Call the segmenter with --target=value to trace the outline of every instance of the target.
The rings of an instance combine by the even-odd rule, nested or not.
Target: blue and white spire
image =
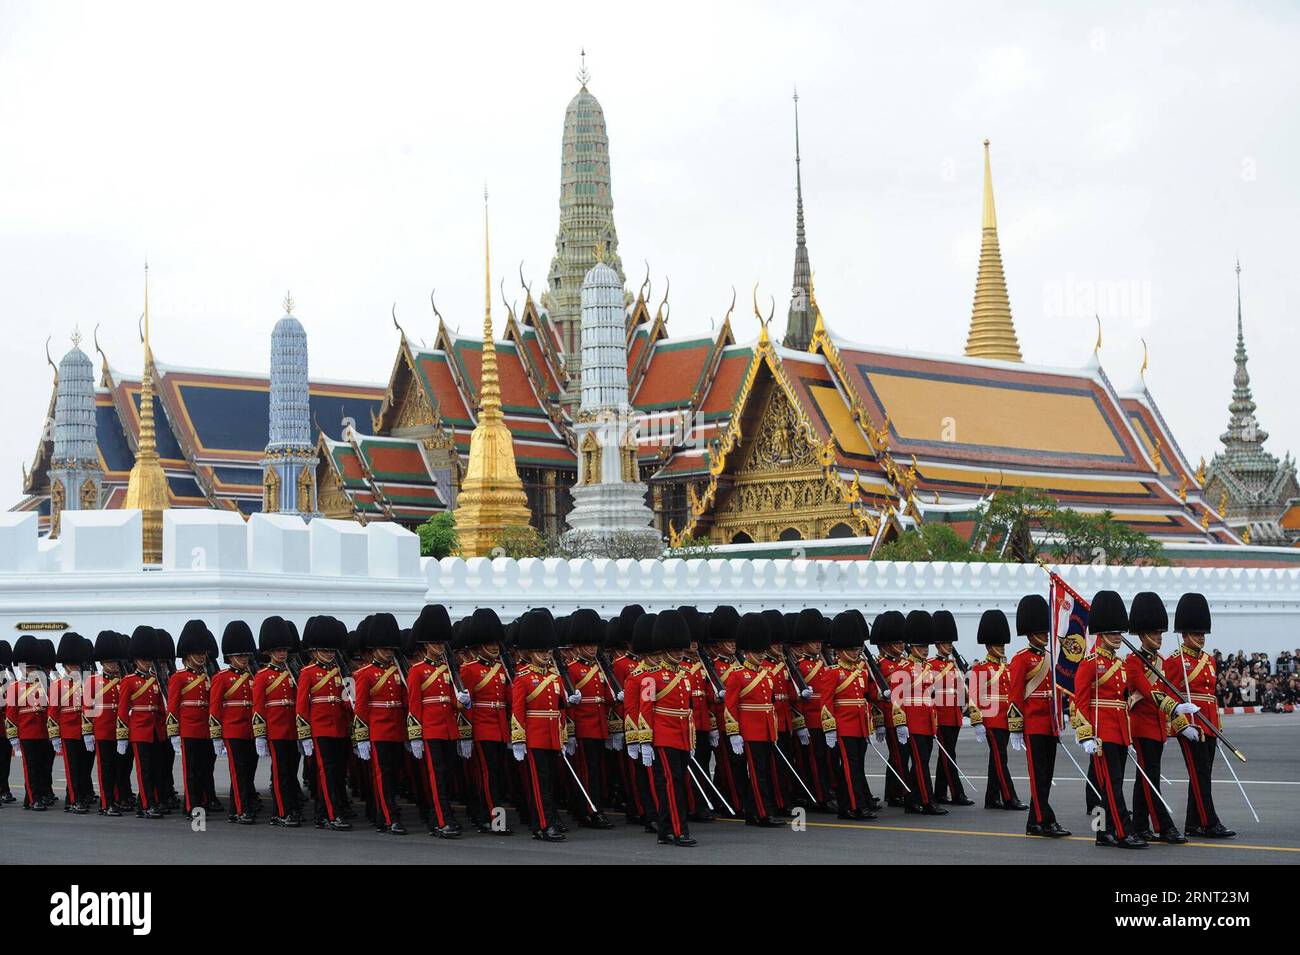
[[[64,355],[58,366],[53,431],[53,452],[50,464],[51,536],[58,536],[61,511],[99,508],[103,474],[99,458],[96,428],[94,371],[92,362],[79,346],[80,334],[74,331],[71,349]]]
[[[269,438],[263,461],[263,511],[269,513],[300,514],[309,518],[317,513],[315,470],[317,461],[311,430],[307,335],[301,323],[293,313],[294,303],[291,296],[286,295],[283,314],[272,330],[269,408]]]

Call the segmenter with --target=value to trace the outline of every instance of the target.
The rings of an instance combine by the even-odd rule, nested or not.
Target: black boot
[[[1170,845],[1177,845],[1186,844],[1188,840],[1176,827],[1169,827],[1161,832],[1156,839]]]

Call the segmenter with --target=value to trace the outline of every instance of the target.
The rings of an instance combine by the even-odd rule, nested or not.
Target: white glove
[[[654,762],[654,751],[653,746],[647,745],[641,747],[641,761],[644,766],[651,767]]]
[[[461,706],[467,708],[471,706],[471,697],[469,691],[465,690],[461,690],[457,692],[456,697]]]
[[[804,746],[809,746],[811,741],[810,734],[807,728],[801,728],[796,731],[796,734],[800,744]]]
[[[472,751],[473,745],[472,740],[465,739],[458,741],[457,747],[460,758],[468,760],[472,757]]]
[[[1193,726],[1189,726],[1180,731],[1180,735],[1191,742],[1200,742],[1200,735],[1197,729]]]
[[[744,747],[743,736],[736,734],[729,737],[731,748],[734,754],[738,755],[742,755],[744,751]]]
[[[580,703],[582,699],[581,693],[575,690],[575,691],[569,694],[567,700],[570,705],[576,705]]]
[[[829,749],[836,749],[838,742],[838,733],[834,730],[830,730],[825,733],[825,742]]]
[[[875,727],[875,737],[877,743],[884,743],[886,736],[886,729],[883,724]]]
[[[269,746],[265,737],[258,737],[255,741],[255,750],[259,758],[269,758],[270,754]]]
[[[712,748],[717,748],[720,742],[720,732],[716,729],[708,731],[709,746]]]
[[[13,752],[21,757],[21,749],[19,741],[16,737],[9,741]],[[124,753],[124,749],[119,751]]]
[[[896,737],[899,744],[907,744],[909,739],[909,732],[907,726],[901,725],[896,728]]]
[[[119,740],[116,747],[118,755],[125,755],[128,747],[128,740]],[[19,747],[15,746],[15,750]],[[218,755],[222,755],[220,752]]]
[[[424,752],[424,745],[422,740],[415,740],[410,743],[412,754],[417,761],[422,760]]]
[[[622,751],[624,747],[624,733],[614,733],[609,739],[610,748],[616,751]]]
[[[615,698],[616,702],[621,703],[624,701],[624,690],[618,690],[615,694]]]
[[[1019,732],[1011,732],[1009,739],[1012,749],[1019,752],[1025,750],[1024,738],[1024,734]]]
[[[224,740],[220,739],[214,739],[212,743],[215,755],[218,757],[224,757],[226,754],[226,750]],[[124,752],[124,750],[119,749],[119,752]]]
[[[640,744],[635,742],[627,744],[626,748],[628,755],[632,760],[636,761],[640,759]]]
[[[978,723],[973,727],[975,737],[978,743],[982,744],[986,744],[986,730],[983,723]]]
[[[512,744],[512,752],[516,761],[523,762],[527,754],[527,749],[525,743],[518,742]]]
[[[813,695],[813,691],[811,687],[805,686],[800,692],[800,698],[804,700],[810,699]]]
[[[51,741],[55,754],[62,754],[62,741],[61,737],[54,737]]]
[[[1190,702],[1184,702],[1176,705],[1174,712],[1177,714],[1189,716],[1198,712],[1199,708],[1197,704]]]
[[[363,761],[369,761],[371,758],[371,743],[368,741],[360,741],[357,745],[357,756]]]
[[[720,702],[725,702],[726,698],[726,691],[724,686],[717,691],[717,697]]]
[[[88,752],[95,752],[95,737],[91,734],[87,734],[82,737],[85,747]]]
[[[1087,755],[1092,756],[1096,754],[1097,750],[1097,745],[1096,740],[1090,738],[1081,742],[1081,746]]]
[[[313,741],[309,738],[306,738],[300,741],[300,747],[303,754],[309,757],[313,755],[314,749]]]
[[[577,748],[577,738],[571,735],[564,744],[564,750],[567,755],[572,756],[576,754]]]
[[[171,745],[175,753],[179,755],[181,752],[182,745],[180,737],[177,736],[170,739]]]

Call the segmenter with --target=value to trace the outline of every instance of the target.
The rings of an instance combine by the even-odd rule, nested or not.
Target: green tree
[[[892,541],[881,545],[874,556],[876,560],[982,562],[989,558],[979,552],[949,524],[933,523],[909,528]]]
[[[989,560],[1031,563],[1041,554],[1039,544],[1034,540],[1033,531],[1042,530],[1053,525],[1060,511],[1058,502],[1045,492],[1032,488],[1018,488],[1011,491],[996,493],[987,504],[972,536],[973,546]]]
[[[1063,508],[1058,510],[1045,530],[1051,537],[1043,546],[1052,559],[1058,562],[1080,564],[1084,563],[1126,565],[1167,565],[1169,560],[1164,556],[1162,544],[1148,535],[1116,519],[1113,513],[1107,510],[1093,515]]]
[[[457,554],[459,550],[458,538],[454,515],[448,512],[442,512],[431,516],[416,528],[420,539],[421,556],[431,557],[439,559]]]
[[[712,542],[708,535],[692,537],[682,540],[677,547],[668,547],[663,552],[663,558],[696,559],[705,559],[713,556]]]
[[[528,557],[539,558],[552,556],[554,551],[553,543],[544,538],[532,525],[512,525],[504,528],[498,538],[496,545],[492,550],[490,556],[520,559]]]

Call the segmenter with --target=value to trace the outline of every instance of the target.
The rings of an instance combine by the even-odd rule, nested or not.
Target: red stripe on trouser
[[[625,787],[634,807],[637,816],[644,816],[644,808],[641,803],[640,794],[633,773],[633,769],[630,758],[626,761],[620,760],[621,770]]]
[[[275,798],[278,816],[282,818],[287,814],[283,801],[279,778],[276,750],[272,741],[268,739],[267,746],[271,761],[271,772],[273,792]]]
[[[1111,821],[1117,837],[1122,839],[1125,835],[1121,815],[1119,811],[1109,771],[1109,767],[1100,743],[1097,751],[1093,758],[1097,776],[1105,788]]]
[[[680,819],[677,808],[677,800],[672,775],[671,767],[667,761],[663,748],[656,747],[658,757],[661,761],[661,765],[665,784],[665,796],[668,802],[670,819],[675,836],[680,836],[682,832]]]
[[[715,750],[715,758],[732,798],[733,807],[741,804],[741,802],[736,784],[732,767],[732,754],[723,751],[721,745]]]
[[[96,762],[96,772],[98,777],[101,800],[101,808],[105,810],[109,809],[108,792],[108,788],[105,784],[104,773],[104,762],[103,753],[98,753],[99,757]]]
[[[64,739],[61,747],[63,751],[62,755],[65,766],[65,772],[67,792],[70,802],[74,804],[78,802],[71,765],[68,741]]]
[[[232,784],[231,790],[234,797],[236,812],[237,815],[243,815],[244,811],[242,801],[242,794],[232,747],[228,743],[226,749]]]
[[[744,749],[748,767],[753,795],[757,814],[760,818],[768,815],[763,801],[755,765],[750,748],[747,744]]]
[[[425,745],[424,759],[426,763],[432,804],[437,816],[438,824],[440,828],[446,825],[444,818],[439,788],[437,784],[430,742],[426,740]]]
[[[815,743],[810,736],[810,744],[800,750],[804,755],[804,762],[808,765],[812,783],[812,788],[818,802],[825,802],[824,794],[818,768],[818,762],[814,750]]]
[[[182,738],[180,749],[182,768],[183,789],[185,794],[185,810],[187,814],[192,812],[192,802],[190,788],[190,780],[187,768],[186,746]]]
[[[1031,791],[1031,806],[1038,824],[1042,825],[1043,817],[1039,801],[1034,769],[1034,764],[1029,734],[1022,734],[1026,752],[1027,762]]]
[[[493,802],[490,781],[490,772],[487,764],[485,752],[479,742],[474,742],[474,747],[477,754],[477,761],[480,772],[483,803],[488,808],[490,816],[494,816],[495,808]]]
[[[1161,831],[1159,826],[1160,818],[1154,803],[1150,784],[1147,780],[1146,767],[1141,754],[1141,744],[1137,743],[1134,747],[1134,753],[1137,764],[1143,771],[1141,775],[1144,797],[1148,807],[1149,818],[1157,832]]]
[[[327,811],[328,818],[332,820],[336,817],[329,791],[328,781],[324,768],[324,763],[320,746],[319,738],[313,738],[313,746],[315,754],[315,761],[318,773],[318,784],[319,790],[324,799]]]
[[[545,818],[539,779],[533,755],[529,750],[526,757],[531,785],[533,793],[536,821],[539,829],[549,828]]]
[[[952,775],[952,770],[949,759],[941,752],[940,755],[940,764],[943,768],[948,789],[950,794],[956,794],[958,787]]]
[[[783,790],[780,773],[775,754],[778,744],[775,740],[772,744],[773,751],[770,757],[770,779],[772,780],[774,789],[774,796],[778,808],[784,808],[785,804]]]
[[[850,809],[856,811],[858,807],[856,803],[855,789],[852,780],[847,749],[842,738],[838,742],[845,779],[846,790],[849,798]]]
[[[990,748],[1004,801],[1011,800],[1010,790],[1006,780],[998,744],[991,730],[987,730],[987,737],[988,744]]]
[[[142,766],[140,759],[140,755],[138,744],[132,742],[131,745],[133,751],[139,791],[140,803],[145,810],[149,810],[150,806],[148,795],[148,788],[143,777]]]
[[[378,753],[374,743],[372,743],[371,761],[372,767],[372,780],[376,799],[384,815],[385,824],[391,826],[391,816],[384,793],[382,774],[379,764]]]
[[[1191,790],[1201,824],[1203,828],[1208,825],[1208,819],[1204,808],[1197,770],[1190,743],[1186,739],[1180,738],[1180,742],[1188,770],[1188,777]]]
[[[914,766],[914,778],[918,786],[921,802],[926,805],[931,801],[927,786],[928,778],[928,763],[923,765],[920,756],[919,749],[914,738],[909,735],[909,745],[912,751]]]
[[[644,772],[647,780],[648,788],[651,794],[653,804],[656,814],[658,811],[660,802],[659,795],[654,779],[653,773],[651,769],[638,762],[639,769]],[[651,744],[642,744],[643,747]]]

